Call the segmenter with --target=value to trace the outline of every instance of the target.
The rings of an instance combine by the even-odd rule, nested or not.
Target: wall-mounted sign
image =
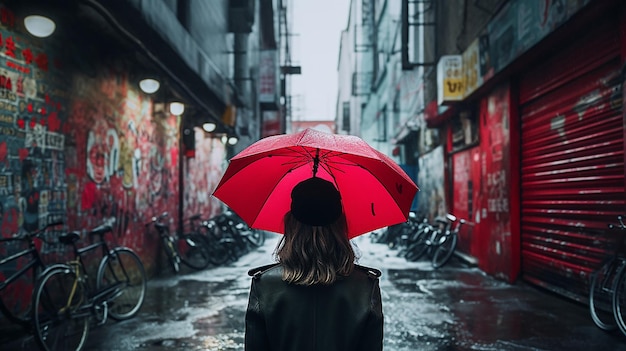
[[[259,68],[259,103],[274,103],[277,101],[278,85],[278,81],[276,74],[278,68],[277,51],[275,50],[263,50],[258,54],[260,55]]]
[[[461,55],[446,55],[441,57],[437,65],[437,100],[439,105],[462,100],[465,94],[464,93],[463,81],[464,77],[463,72],[463,61]]]
[[[465,89],[464,93],[466,97],[483,84],[483,78],[480,70],[479,49],[479,41],[477,37],[463,53],[463,80]]]

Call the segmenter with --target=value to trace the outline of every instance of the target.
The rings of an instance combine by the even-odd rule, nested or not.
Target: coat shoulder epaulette
[[[274,267],[279,265],[281,263],[272,263],[274,264],[270,264],[262,266],[261,266],[251,269],[248,271],[248,275],[252,277],[258,277],[264,273],[268,270]]]
[[[355,264],[355,268],[361,269],[370,275],[371,277],[378,278],[382,275],[382,272],[380,270],[370,267],[359,265]]]

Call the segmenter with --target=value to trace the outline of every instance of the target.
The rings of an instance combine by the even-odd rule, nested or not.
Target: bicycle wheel
[[[250,228],[247,237],[248,241],[254,246],[252,247],[258,247],[262,246],[265,242],[265,232],[260,230]]]
[[[620,262],[620,267],[615,277],[612,288],[613,292],[612,302],[613,310],[613,314],[617,325],[622,333],[626,336],[626,264],[625,266],[621,260]]]
[[[421,230],[415,234],[412,241],[407,245],[406,252],[404,256],[407,261],[417,261],[425,254],[428,247],[426,242],[429,232],[425,231],[426,230]]]
[[[30,328],[32,321],[32,296],[37,277],[39,277],[42,271],[42,267],[40,264],[36,264],[31,268],[26,271],[16,280],[4,286],[0,292],[0,313],[8,318],[11,322],[16,323],[26,328]],[[4,301],[13,301],[19,298],[23,303],[8,305],[4,304]],[[30,281],[34,284],[30,288],[24,289],[24,283],[29,284]]]
[[[187,234],[180,237],[179,236],[177,248],[182,262],[189,267],[193,269],[200,270],[205,269],[210,263],[208,249],[204,240],[199,234]]]
[[[613,259],[605,264],[598,270],[593,273],[591,277],[589,300],[590,313],[593,321],[599,328],[608,331],[614,331],[617,327],[615,318],[613,314],[612,301],[613,291],[610,283],[611,279],[610,274],[613,269]]]
[[[60,350],[79,350],[84,346],[89,329],[89,310],[84,307],[87,302],[86,290],[83,282],[77,279],[75,271],[68,266],[48,270],[39,280],[33,294],[33,319],[35,339],[42,349],[47,351]]]
[[[217,226],[211,226],[204,229],[206,234],[200,236],[205,240],[207,251],[208,249],[209,254],[209,258],[212,264],[217,265],[221,265],[227,262],[230,256],[228,247],[221,241],[222,234]]]
[[[456,233],[450,233],[439,238],[440,239],[434,249],[432,260],[432,266],[435,268],[439,268],[444,265],[449,261],[453,254],[457,244],[458,239]]]
[[[429,230],[425,230],[417,237],[414,243],[410,244],[407,249],[407,253],[410,253],[408,259],[412,261],[416,261],[423,257],[428,251],[430,247],[429,243],[430,237],[434,234]]]
[[[175,248],[174,243],[174,239],[169,236],[163,239],[163,247],[168,259],[168,261],[176,274],[180,271],[180,257]]]
[[[119,247],[112,250],[110,254],[102,258],[97,274],[97,288],[99,292],[106,287],[123,282],[120,293],[115,295],[108,303],[108,313],[114,320],[123,320],[131,318],[137,314],[144,302],[147,286],[147,279],[144,267],[139,257],[131,249],[123,247]]]

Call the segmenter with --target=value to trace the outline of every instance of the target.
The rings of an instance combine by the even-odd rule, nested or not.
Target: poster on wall
[[[196,158],[187,160],[187,172],[185,172],[184,207],[185,211],[191,215],[196,214],[200,214],[202,219],[208,219],[220,213],[222,208],[222,202],[209,194],[212,194],[223,175],[223,162],[226,158],[226,148],[220,138],[211,137],[201,129],[197,127],[194,129],[196,144]]]
[[[66,142],[64,133],[67,129],[66,118],[67,96],[59,89],[68,84],[67,79],[58,73],[53,64],[54,56],[54,45],[43,44],[25,32],[19,24],[20,20],[11,9],[0,4],[0,209],[0,216],[3,236],[12,234],[22,230],[31,231],[44,227],[48,223],[57,222],[65,219],[67,195],[64,149]],[[60,246],[49,250],[63,250]]]
[[[508,280],[511,276],[512,262],[512,241],[510,203],[510,142],[509,87],[505,84],[496,89],[481,102],[481,125],[489,126],[481,129],[481,185],[480,192],[481,200],[479,204],[481,226],[474,244],[481,253],[480,261],[484,270],[495,275],[500,275]]]
[[[417,184],[419,184],[420,191],[418,193],[418,206],[416,212],[419,218],[426,218],[432,222],[436,216],[444,216],[447,212],[447,207],[444,189],[444,151],[443,146],[438,146],[430,152],[421,156],[418,161],[418,169]]]

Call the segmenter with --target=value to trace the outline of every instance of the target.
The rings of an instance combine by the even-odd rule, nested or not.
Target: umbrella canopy
[[[356,136],[330,134],[308,128],[300,133],[267,137],[254,143],[233,157],[213,195],[225,203],[249,225],[254,228],[280,233],[284,231],[283,217],[290,209],[292,188],[300,182],[315,176],[332,182],[339,191],[347,221],[349,238],[386,226],[406,221],[413,200],[418,188],[402,169],[390,158],[378,151]]]

